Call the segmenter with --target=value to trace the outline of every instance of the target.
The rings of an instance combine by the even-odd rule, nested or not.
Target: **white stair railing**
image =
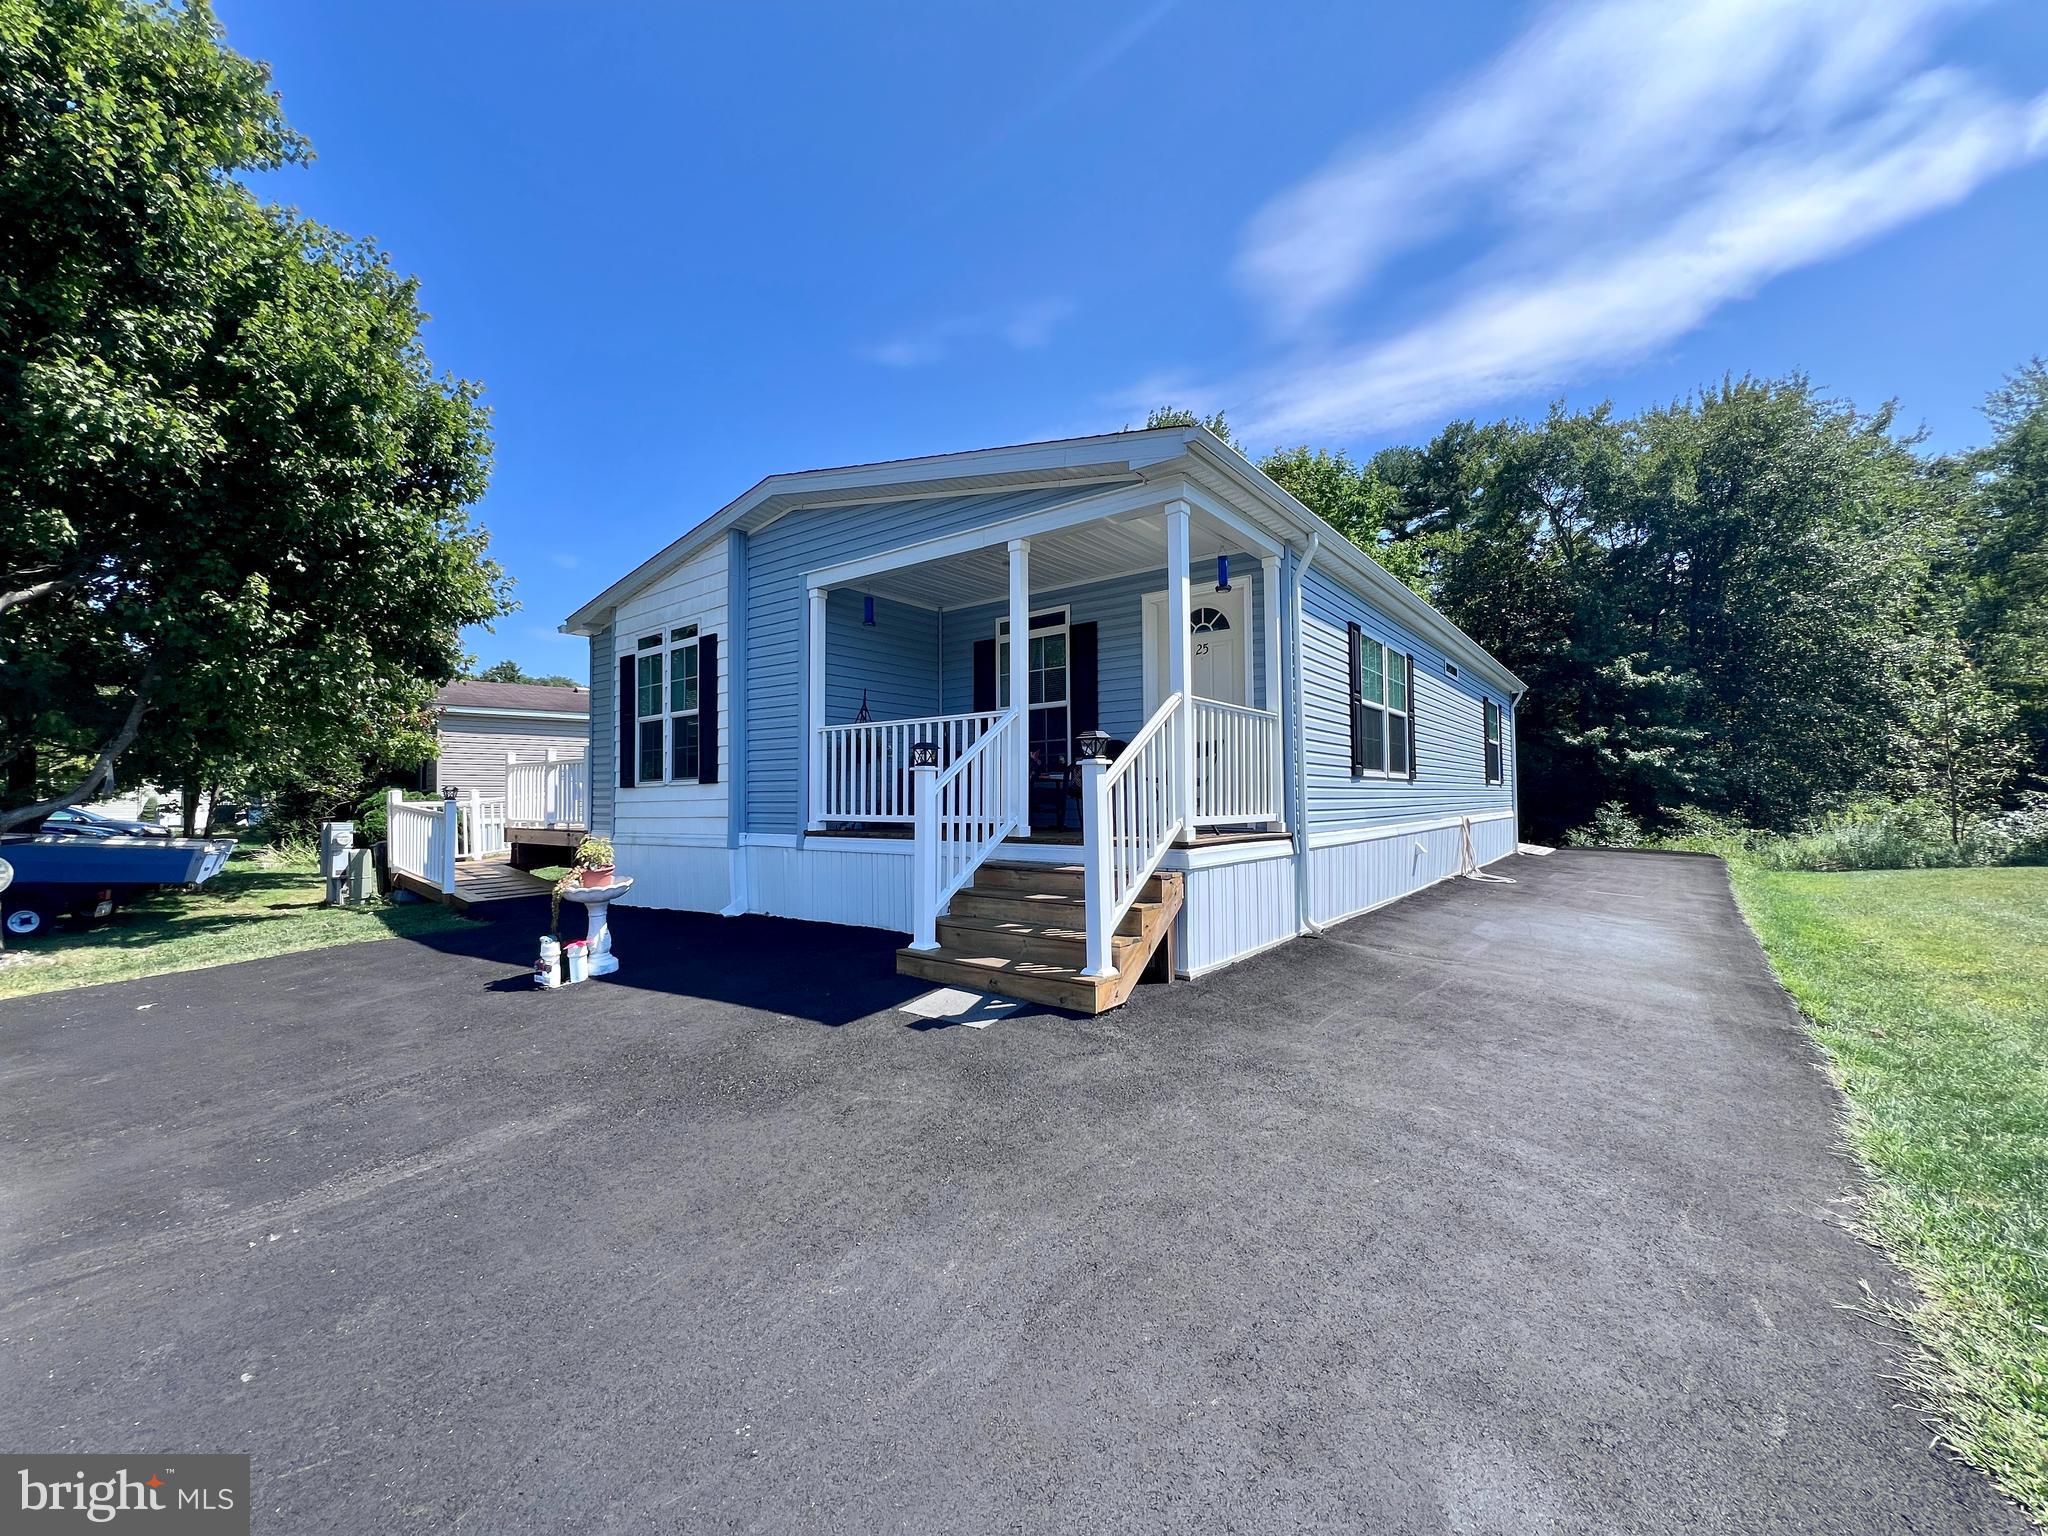
[[[502,797],[483,798],[471,791],[461,800],[458,827],[457,858],[478,859],[494,857],[506,851],[507,801]]]
[[[1214,700],[1196,698],[1193,708],[1196,770],[1196,822],[1198,827],[1272,821],[1280,818],[1277,793],[1280,728],[1278,714]]]
[[[507,794],[507,821],[514,825],[586,829],[588,825],[588,763],[583,757],[522,761],[513,754],[508,763]]]
[[[982,739],[1004,717],[1002,712],[989,711],[820,727],[822,775],[816,796],[818,822],[911,823],[915,813],[911,768],[912,749],[918,742],[930,742],[937,747],[939,766],[945,769]]]
[[[995,723],[949,763],[911,764],[914,838],[913,949],[929,950],[937,948],[936,922],[953,896],[1018,823],[1014,777],[1022,724],[1015,709],[994,716]]]
[[[458,811],[454,798],[428,802],[407,802],[396,789],[387,793],[387,859],[392,872],[405,874],[430,884],[444,894],[454,893]]]
[[[1176,810],[1173,778],[1189,714],[1179,693],[1167,698],[1116,761],[1084,760],[1082,781],[1086,952],[1086,976],[1114,976],[1111,939],[1123,917],[1182,829]]]

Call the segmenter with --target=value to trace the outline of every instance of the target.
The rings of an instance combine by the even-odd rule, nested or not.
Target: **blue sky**
[[[267,62],[316,163],[262,181],[264,194],[381,244],[422,280],[436,365],[482,382],[495,413],[496,478],[480,511],[524,608],[470,643],[480,657],[582,676],[584,654],[554,628],[575,605],[766,473],[1140,425],[1152,402],[1226,408],[1256,450],[1292,441],[1367,452],[1465,415],[1535,414],[1554,398],[1639,409],[1732,373],[1799,369],[1866,406],[1892,395],[1940,448],[1980,440],[1979,402],[2005,372],[2048,344],[2048,7],[2030,0],[1578,0],[1530,4],[923,3],[853,6],[218,1],[231,46]]]

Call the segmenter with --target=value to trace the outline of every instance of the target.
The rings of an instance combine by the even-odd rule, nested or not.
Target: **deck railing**
[[[392,872],[411,876],[447,894],[454,892],[458,813],[452,797],[430,802],[407,802],[396,789],[387,795],[387,859]]]
[[[1196,775],[1195,793],[1197,826],[1211,826],[1279,820],[1280,721],[1277,714],[1214,700],[1196,698],[1193,709]]]
[[[587,759],[581,757],[520,760],[515,754],[508,762],[506,819],[511,825],[587,829],[589,812],[589,783]]]
[[[952,897],[1018,823],[1015,775],[1023,726],[1015,709],[985,718],[993,721],[954,760],[913,768],[914,837],[912,949],[937,948],[936,922]]]
[[[930,740],[938,748],[938,765],[943,771],[973,748],[1005,717],[1003,712],[990,711],[821,727],[819,781],[814,790],[813,822],[911,823],[916,813],[910,769],[912,745]]]
[[[459,800],[457,857],[461,859],[478,859],[494,857],[506,851],[507,800],[502,797],[483,798],[471,792]]]
[[[1181,829],[1175,786],[1189,714],[1181,694],[1173,694],[1160,707],[1114,763],[1094,758],[1083,763],[1083,843],[1087,976],[1114,975],[1111,936]]]

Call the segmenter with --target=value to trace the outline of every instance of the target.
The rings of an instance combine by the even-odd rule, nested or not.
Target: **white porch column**
[[[808,674],[808,705],[806,713],[808,744],[808,828],[820,831],[824,827],[825,787],[824,741],[821,733],[825,719],[827,590],[823,588],[812,588],[809,594]]]
[[[1029,718],[1029,540],[1015,538],[1008,543],[1009,568],[1008,573],[1009,630],[1008,665],[1011,705],[1020,711],[1010,772],[1012,784],[1011,809],[1021,831],[1029,831],[1030,764]]]
[[[1168,689],[1180,696],[1184,727],[1177,734],[1178,759],[1172,766],[1173,813],[1180,825],[1179,841],[1192,843],[1195,832],[1195,734],[1193,728],[1191,652],[1189,642],[1190,591],[1190,505],[1177,499],[1166,504],[1167,559]]]
[[[1262,582],[1264,663],[1262,707],[1279,722],[1271,764],[1273,805],[1277,813],[1269,825],[1275,831],[1285,829],[1284,809],[1286,804],[1283,695],[1284,675],[1281,658],[1280,619],[1281,595],[1281,563],[1278,555],[1268,555],[1261,559]]]

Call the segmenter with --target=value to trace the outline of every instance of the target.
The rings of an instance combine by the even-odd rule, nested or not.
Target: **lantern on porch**
[[[1076,748],[1083,760],[1105,757],[1107,752],[1108,744],[1111,739],[1108,733],[1099,729],[1091,729],[1079,733],[1076,738]]]

